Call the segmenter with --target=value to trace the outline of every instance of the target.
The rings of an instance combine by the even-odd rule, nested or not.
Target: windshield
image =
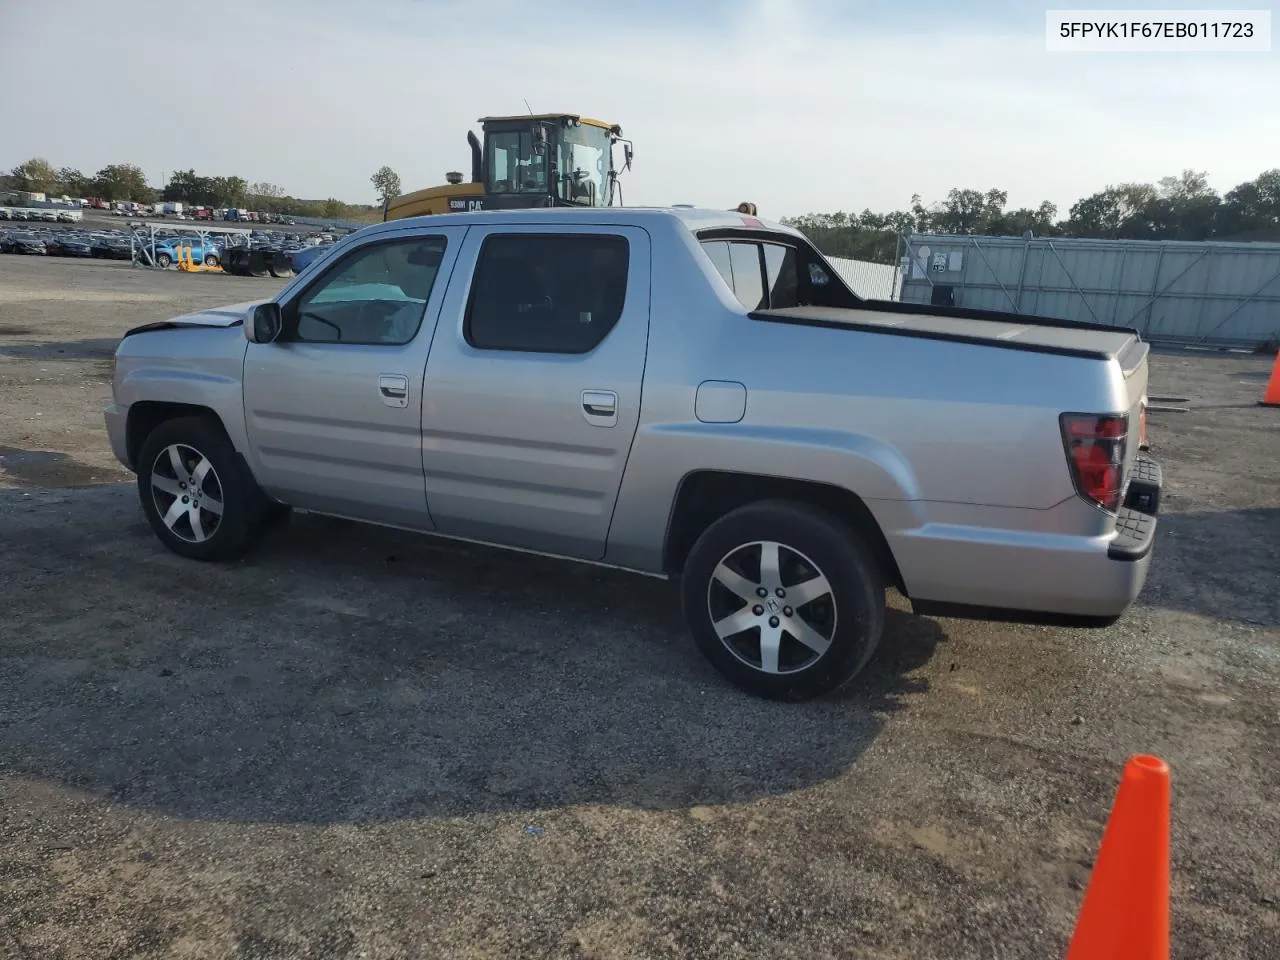
[[[487,192],[502,194],[546,194],[548,189],[547,182],[547,157],[534,155],[532,135],[527,131],[511,131],[507,132],[491,132],[487,138],[488,144],[487,166],[489,183],[486,187]]]
[[[608,204],[608,174],[611,146],[608,132],[598,127],[585,125],[561,128],[557,160],[557,197],[562,201],[583,205],[599,206]]]

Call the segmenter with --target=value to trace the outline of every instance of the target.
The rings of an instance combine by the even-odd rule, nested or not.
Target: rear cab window
[[[732,228],[715,228],[698,233],[699,243],[723,280],[747,311],[784,309],[801,306],[856,307],[863,301],[846,285],[811,245],[790,235]]]

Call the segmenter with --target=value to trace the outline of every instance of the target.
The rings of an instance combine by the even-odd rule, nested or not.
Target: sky
[[[37,156],[90,173],[111,162],[136,162],[156,186],[176,168],[278,183],[293,196],[375,202],[370,175],[385,163],[400,175],[404,191],[443,183],[446,170],[470,171],[466,133],[482,115],[568,111],[615,122],[635,145],[635,167],[622,178],[626,205],[686,203],[727,209],[749,199],[770,219],[816,212],[906,209],[914,193],[938,202],[951,187],[1004,188],[1013,207],[1053,201],[1064,217],[1073,202],[1114,182],[1154,181],[1187,168],[1204,171],[1221,192],[1280,163],[1280,42],[1271,53],[1059,54],[1045,51],[1045,9],[1103,7],[1071,0],[681,0],[218,0],[214,5],[148,0],[0,1],[0,170]],[[1227,4],[1127,1],[1113,8],[1268,8],[1280,28],[1276,0]]]

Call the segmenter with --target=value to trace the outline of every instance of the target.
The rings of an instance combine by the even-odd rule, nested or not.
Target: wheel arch
[[[226,427],[217,413],[211,407],[195,404],[165,401],[136,401],[129,406],[126,428],[126,452],[131,468],[138,470],[138,454],[149,435],[163,423],[176,419],[193,416],[203,416],[214,422],[227,434]]]
[[[678,577],[696,540],[712,523],[741,506],[765,500],[782,500],[803,503],[826,510],[863,539],[879,564],[885,580],[905,595],[907,591],[900,569],[879,523],[863,499],[847,488],[822,482],[777,476],[717,470],[696,470],[685,475],[679,483],[668,520],[663,549],[663,570],[669,575]]]

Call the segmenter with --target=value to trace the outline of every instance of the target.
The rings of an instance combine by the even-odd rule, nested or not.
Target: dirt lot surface
[[[1177,958],[1280,957],[1280,410],[1257,408],[1270,360],[1237,354],[1162,353],[1153,359],[1153,393],[1191,398],[1190,412],[1153,414],[1152,432],[1168,485],[1151,580],[1139,605],[1112,629],[1080,632],[891,615],[886,640],[864,679],[836,698],[794,707],[760,702],[734,691],[705,664],[682,632],[673,588],[657,581],[300,516],[242,564],[200,566],[167,553],[144,525],[130,481],[110,456],[101,421],[114,342],[126,327],[204,305],[245,300],[277,289],[273,281],[146,272],[115,263],[49,261],[0,257],[0,956],[16,958],[685,957],[1049,958],[1062,955],[1125,757],[1154,751],[1173,767],[1173,931]]]

